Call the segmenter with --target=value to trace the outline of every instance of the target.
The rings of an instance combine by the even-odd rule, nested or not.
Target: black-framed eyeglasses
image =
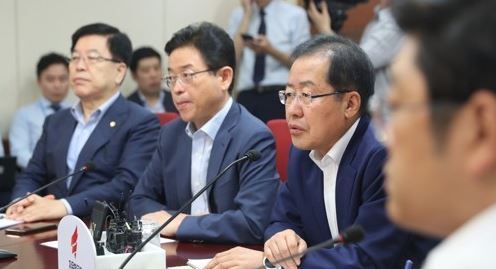
[[[310,105],[313,99],[318,98],[340,94],[351,92],[351,90],[341,90],[329,93],[321,94],[317,94],[313,95],[309,93],[301,92],[300,93],[284,90],[282,90],[278,92],[280,101],[283,105],[290,104],[296,99],[300,99],[299,100],[300,103],[306,105]]]
[[[177,81],[179,81],[184,85],[189,85],[193,80],[196,75],[207,72],[212,72],[216,70],[217,69],[210,69],[212,68],[204,70],[195,72],[184,72],[177,75],[169,75],[164,77],[163,79],[166,83],[169,88],[171,88],[175,85]]]
[[[102,56],[97,54],[90,54],[86,55],[72,54],[69,59],[69,63],[72,64],[76,64],[81,60],[82,60],[87,64],[91,65],[99,63],[104,61],[116,63],[121,63],[122,61],[116,59],[108,58]]]

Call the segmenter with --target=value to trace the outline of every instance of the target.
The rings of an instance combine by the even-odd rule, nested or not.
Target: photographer
[[[375,93],[369,102],[369,108],[374,113],[380,113],[381,104],[384,104],[389,86],[389,82],[386,75],[386,71],[391,61],[398,51],[402,43],[403,34],[397,25],[391,13],[391,0],[381,0],[375,11],[375,18],[366,26],[359,44],[362,49],[367,53],[373,65],[376,74],[375,85]],[[309,19],[315,30],[319,34],[329,34],[333,35],[337,34],[332,29],[333,18],[329,15],[328,6],[326,1],[309,0],[307,11]]]

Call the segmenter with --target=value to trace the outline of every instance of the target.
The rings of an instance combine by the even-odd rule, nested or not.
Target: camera
[[[321,4],[322,1],[326,1],[327,6],[328,8],[328,12],[331,18],[332,23],[331,24],[332,31],[339,32],[347,18],[347,11],[351,8],[360,3],[367,2],[369,0],[304,0],[304,5],[305,9],[309,8],[310,1],[314,1],[315,4],[320,13],[321,11],[322,13]]]

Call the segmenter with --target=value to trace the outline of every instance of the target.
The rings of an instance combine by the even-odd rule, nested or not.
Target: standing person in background
[[[36,70],[37,78],[37,82],[42,94],[38,101],[20,108],[16,113],[10,126],[9,137],[11,155],[17,157],[17,165],[23,169],[26,168],[35,148],[36,144],[42,133],[42,128],[46,117],[68,106],[63,100],[66,98],[69,88],[69,78],[68,61],[65,56],[55,53],[49,53],[41,57],[38,62]]]
[[[232,12],[228,30],[234,41],[239,69],[239,74],[237,88],[239,93],[236,101],[243,105],[254,115],[265,122],[271,119],[284,119],[284,108],[278,105],[278,91],[284,88],[288,77],[289,67],[291,63],[289,56],[296,46],[310,38],[309,26],[304,9],[281,0],[241,0],[241,6]]]
[[[404,35],[393,17],[391,10],[391,6],[392,0],[380,0],[379,6],[376,6],[374,19],[367,25],[362,35],[359,45],[369,57],[373,65],[375,74],[375,92],[369,101],[369,109],[373,114],[374,120],[378,119],[378,114],[387,113],[384,110],[390,82],[387,73],[390,63],[401,47]],[[321,1],[318,9],[314,0],[310,0],[307,12],[312,24],[317,32],[321,34],[337,34],[331,29],[332,19],[328,12],[326,1]],[[377,124],[382,124],[376,121]]]
[[[133,78],[137,84],[137,89],[132,94],[128,96],[128,100],[136,103],[144,107],[153,113],[177,112],[172,100],[171,93],[162,88],[162,78],[163,74],[162,69],[162,60],[160,55],[157,51],[150,47],[142,47],[135,50],[131,58],[130,67],[131,73]]]

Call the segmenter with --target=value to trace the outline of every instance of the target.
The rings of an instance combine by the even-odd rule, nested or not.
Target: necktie
[[[261,81],[263,80],[265,71],[265,54],[261,53],[260,54],[256,54],[255,62],[254,66],[253,79],[255,86],[258,86]],[[260,35],[265,35],[266,33],[265,15],[265,11],[262,9],[260,9],[260,23],[258,31],[259,36]]]
[[[61,109],[61,107],[59,103],[53,103],[50,105],[50,109],[51,107],[54,111],[55,112],[56,112]]]

